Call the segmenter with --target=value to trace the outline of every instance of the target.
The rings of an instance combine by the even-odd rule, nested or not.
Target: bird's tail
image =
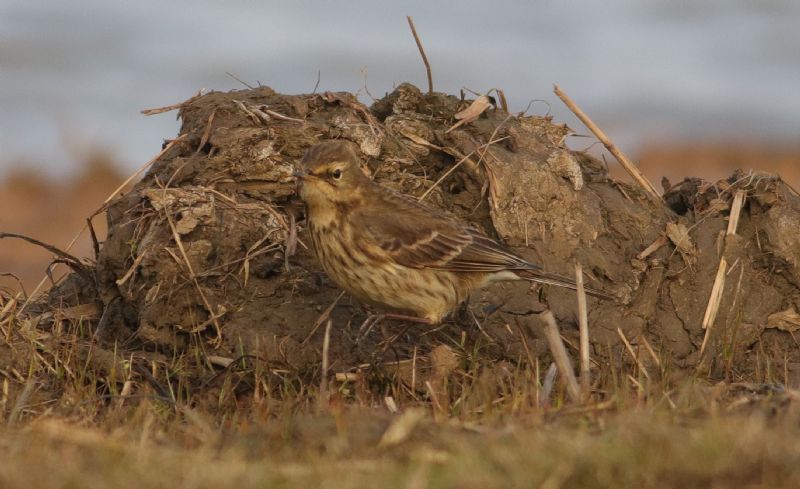
[[[520,278],[543,284],[553,285],[574,290],[577,290],[576,282],[572,279],[561,275],[536,269],[524,270],[517,270],[516,272]],[[615,300],[613,296],[589,287],[584,287],[586,294],[599,298],[607,300]]]

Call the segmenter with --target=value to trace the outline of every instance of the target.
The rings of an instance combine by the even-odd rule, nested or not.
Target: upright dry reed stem
[[[590,375],[590,362],[587,303],[583,280],[582,265],[579,263],[575,265],[576,283],[576,288],[578,307],[578,316],[580,339],[580,384],[581,390],[584,400],[589,399],[591,382]]]
[[[648,195],[656,201],[661,202],[661,197],[658,192],[652,184],[641,172],[631,160],[627,158],[606,135],[575,103],[559,86],[555,85],[554,92],[567,106],[594,134],[613,156],[617,159],[620,164],[645,191]]]
[[[544,312],[540,315],[545,324],[544,330],[551,353],[560,373],[566,384],[568,394],[571,400],[577,403],[581,401],[581,392],[563,342],[561,338],[557,324],[552,313],[549,310]]]

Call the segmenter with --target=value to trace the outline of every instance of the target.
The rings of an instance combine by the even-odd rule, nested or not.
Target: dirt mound
[[[366,170],[383,185],[415,196],[477,225],[547,270],[572,276],[575,262],[582,263],[587,285],[614,294],[618,301],[589,300],[589,325],[594,360],[633,363],[621,336],[630,342],[639,362],[654,372],[669,365],[690,369],[704,360],[715,378],[764,380],[766,369],[786,372],[786,382],[800,382],[800,354],[792,334],[800,325],[800,198],[775,176],[748,174],[713,183],[688,178],[667,192],[664,203],[651,201],[635,187],[612,180],[602,162],[564,146],[570,130],[546,117],[514,115],[492,106],[477,119],[454,128],[455,116],[472,102],[443,94],[423,95],[416,87],[404,84],[369,108],[348,93],[281,95],[266,87],[226,93],[214,92],[187,101],[180,110],[181,134],[135,187],[108,207],[108,237],[97,260],[95,283],[73,276],[50,294],[49,303],[29,310],[39,314],[55,304],[65,307],[97,303],[97,313],[89,317],[93,336],[131,358],[168,362],[174,355],[202,355],[201,364],[229,365],[233,359],[258,357],[276,370],[318,376],[327,309],[332,323],[329,357],[332,371],[344,372],[370,364],[377,375],[406,375],[410,361],[423,369],[443,344],[464,363],[533,362],[547,353],[538,313],[548,307],[555,313],[567,341],[577,338],[575,295],[569,291],[520,283],[496,285],[471,298],[469,310],[436,328],[385,323],[368,332],[358,330],[367,315],[361,306],[340,293],[321,271],[310,252],[291,171],[307,147],[326,139],[351,140],[359,149]],[[709,299],[718,274],[720,305],[701,358]],[[736,232],[726,235],[731,204],[738,190],[746,196]]]

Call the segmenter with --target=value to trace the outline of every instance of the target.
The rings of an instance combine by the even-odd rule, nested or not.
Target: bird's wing
[[[526,262],[474,228],[466,226],[428,207],[409,197],[386,190],[372,205],[363,207],[353,217],[359,223],[355,228],[364,235],[355,237],[378,246],[394,261],[404,266],[462,272],[492,272],[506,270],[541,270],[538,266]]]
[[[356,233],[355,239],[361,241],[363,245],[376,245],[398,264],[413,268],[422,268],[461,272],[497,272],[508,270],[519,272],[519,277],[541,283],[576,289],[576,284],[572,278],[545,271],[539,266],[526,261],[508,250],[476,229],[465,225],[430,208],[407,196],[384,190],[377,199],[370,199],[371,205],[361,207],[352,218],[359,220],[353,228]],[[596,297],[613,300],[613,296],[587,287],[585,292]]]

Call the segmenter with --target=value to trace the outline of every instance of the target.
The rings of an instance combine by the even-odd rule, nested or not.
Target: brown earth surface
[[[99,341],[91,347],[100,370],[115,370],[120,359],[146,372],[180,357],[206,359],[174,374],[195,386],[209,364],[230,366],[235,359],[256,358],[283,375],[311,380],[319,376],[325,312],[331,305],[330,371],[365,379],[363,389],[385,386],[386,378],[413,394],[438,387],[459,363],[483,365],[477,373],[489,391],[503,385],[503,365],[533,363],[548,356],[539,313],[548,308],[556,315],[568,345],[578,344],[574,292],[516,284],[492,286],[471,299],[470,310],[433,329],[389,323],[362,335],[358,328],[367,316],[362,307],[347,297],[336,303],[339,289],[326,278],[311,255],[291,175],[293,165],[310,145],[326,139],[349,139],[360,151],[365,170],[383,185],[417,197],[430,190],[428,203],[476,224],[527,258],[554,272],[572,275],[574,262],[582,263],[588,285],[616,295],[616,301],[588,300],[592,358],[601,363],[633,364],[622,336],[630,342],[643,369],[687,372],[699,367],[713,379],[763,381],[778,370],[788,385],[800,384],[800,357],[793,334],[800,326],[800,197],[777,177],[760,173],[738,173],[717,181],[690,180],[674,182],[663,203],[650,200],[637,187],[611,179],[603,163],[563,145],[569,129],[544,117],[513,116],[492,107],[476,120],[452,130],[456,114],[472,102],[443,94],[426,95],[406,83],[368,108],[348,93],[281,95],[266,87],[225,93],[213,92],[186,102],[181,109],[182,126],[179,137],[131,191],[113,200],[108,210],[108,235],[96,262],[71,275],[50,293],[47,301],[28,306],[29,326],[48,335],[65,330]],[[706,355],[699,355],[706,334],[702,325],[721,257],[727,261],[718,317],[711,325]],[[738,190],[747,194],[736,234],[725,236],[732,198]],[[7,368],[23,369],[28,359],[11,346],[0,358]],[[98,188],[96,195],[78,194],[87,201],[86,216],[104,199],[106,190]],[[43,187],[19,195],[53,195]],[[642,252],[662,239],[662,245],[644,257]],[[465,155],[470,157],[455,171],[448,173]]]
[[[773,176],[712,167],[707,161],[731,162],[730,149],[663,147],[643,152],[643,166],[654,183],[665,173],[672,179],[665,204],[649,202],[634,186],[613,182],[596,160],[563,147],[564,129],[543,118],[511,118],[497,109],[448,133],[455,111],[470,103],[443,95],[425,96],[406,84],[368,110],[347,94],[281,96],[268,89],[211,94],[183,105],[182,139],[160,157],[143,181],[109,208],[110,237],[105,240],[103,214],[93,220],[103,246],[97,265],[86,232],[70,251],[85,259],[45,298],[25,302],[13,277],[0,278],[0,487],[237,487],[453,487],[638,487],[798,487],[798,346],[798,195]],[[430,189],[429,202],[476,224],[551,270],[570,274],[574,260],[583,263],[587,283],[618,295],[616,304],[590,300],[591,390],[578,401],[571,400],[542,340],[539,310],[549,307],[557,314],[570,357],[577,359],[574,294],[549,288],[498,285],[471,299],[470,309],[436,328],[385,322],[358,337],[364,310],[345,295],[333,308],[326,350],[324,312],[339,294],[302,244],[308,242],[288,171],[308,144],[330,138],[344,138],[359,146],[365,169],[383,184],[419,196]],[[0,232],[18,232],[64,247],[123,178],[100,156],[77,178],[55,182],[21,171],[0,184]],[[21,240],[0,238],[0,272],[13,270],[31,291],[54,256]],[[797,150],[743,147],[741,167],[792,174],[768,163],[796,161]],[[697,350],[704,336],[700,325],[722,257],[727,260],[719,310],[702,363]],[[736,235],[725,236],[731,198],[738,191],[747,193]],[[454,163],[491,139],[501,139],[451,172]],[[663,245],[643,258],[636,257],[654,239]],[[292,251],[292,216],[302,242]],[[617,326],[632,346],[622,347]],[[686,173],[707,179],[679,181]]]
[[[85,223],[86,217],[96,210],[99,205],[126,177],[113,160],[101,154],[86,161],[73,178],[55,179],[40,173],[28,171],[21,165],[7,173],[0,181],[0,230],[20,233],[63,248],[69,244]],[[710,181],[724,179],[737,169],[762,171],[777,174],[794,188],[800,188],[800,148],[787,145],[747,144],[732,140],[728,142],[706,143],[692,143],[678,142],[658,144],[646,144],[636,155],[635,161],[644,174],[658,186],[664,176],[675,183],[688,176],[700,177]],[[53,256],[45,250],[17,240],[0,240],[0,273],[13,273],[30,292],[45,276],[45,271]],[[88,235],[82,234],[70,251],[77,257],[92,258],[92,247]],[[624,181],[632,181],[623,169],[613,160],[609,162],[609,171],[614,178]],[[0,275],[0,286],[17,291],[21,284],[12,277]],[[105,221],[96,218],[95,227],[101,241],[105,235]],[[64,273],[58,268],[56,276]]]

